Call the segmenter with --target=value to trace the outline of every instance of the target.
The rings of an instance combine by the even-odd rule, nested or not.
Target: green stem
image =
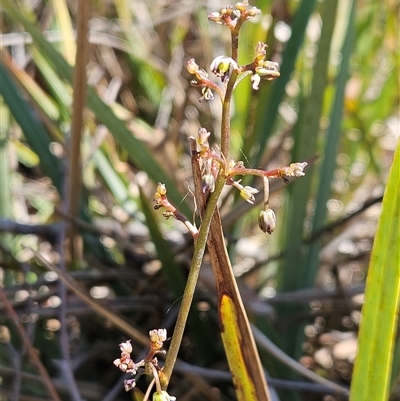
[[[177,319],[177,321],[168,352],[163,370],[165,377],[165,382],[163,379],[163,390],[167,388],[177,357],[191,305],[193,297],[196,287],[199,273],[203,258],[212,217],[219,197],[225,184],[225,179],[220,176],[217,180],[214,192],[210,197],[206,208],[195,245],[193,257],[183,297],[181,307]]]
[[[233,71],[229,80],[226,91],[222,107],[221,130],[221,152],[225,160],[229,161],[230,155],[230,111],[232,95],[235,84],[238,74],[236,71]]]
[[[171,341],[163,371],[165,378],[162,385],[164,390],[167,388],[177,357],[183,336],[186,323],[195,291],[202,262],[212,218],[219,198],[226,181],[224,172],[220,168],[220,173],[216,182],[215,188],[208,201],[206,208],[195,244],[194,253],[182,301],[181,307],[178,314],[177,321]],[[238,74],[236,71],[233,71],[228,83],[225,95],[223,102],[221,124],[221,151],[225,159],[229,161],[230,147],[230,107],[233,91]]]

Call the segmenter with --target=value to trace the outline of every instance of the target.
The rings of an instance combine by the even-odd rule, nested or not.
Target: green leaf
[[[22,96],[18,88],[5,68],[3,64],[0,64],[0,80],[2,84],[0,88],[1,93],[16,121],[20,125],[25,137],[33,151],[40,157],[40,164],[45,174],[50,177],[54,185],[60,190],[61,186],[61,165],[59,159],[50,152],[50,146],[51,140],[44,127],[39,120],[33,113],[28,104]]]
[[[356,2],[349,3],[350,12],[347,26],[347,30],[341,53],[343,57],[339,74],[336,80],[337,84],[335,97],[330,118],[330,124],[327,133],[324,149],[324,155],[320,170],[319,179],[319,185],[317,193],[315,211],[313,219],[313,232],[317,231],[326,223],[327,203],[331,195],[331,184],[336,166],[336,159],[342,131],[342,119],[346,85],[349,77],[349,68],[350,60],[354,43],[355,29]],[[311,244],[306,265],[308,267],[304,277],[305,284],[309,287],[313,285],[319,264],[319,255],[321,243],[318,239],[315,243]]]
[[[385,192],[382,205],[382,210],[372,252],[365,293],[365,303],[362,310],[362,318],[359,336],[359,347],[354,370],[351,391],[350,401],[359,401],[380,400],[384,401],[388,399],[395,340],[400,301],[400,159],[400,143],[398,143]]]

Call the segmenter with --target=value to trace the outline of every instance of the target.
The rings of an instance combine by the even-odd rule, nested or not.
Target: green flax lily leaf
[[[398,144],[385,192],[382,205],[382,210],[372,252],[365,293],[365,302],[362,312],[362,319],[359,337],[359,348],[354,370],[350,401],[387,400],[389,395],[390,380],[400,302],[400,160],[400,142]]]

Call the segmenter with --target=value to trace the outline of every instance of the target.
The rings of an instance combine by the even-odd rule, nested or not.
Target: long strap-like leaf
[[[350,400],[355,401],[380,400],[384,401],[389,399],[389,389],[400,302],[400,164],[400,141],[395,154],[383,200],[382,209],[371,257],[365,293],[365,302],[362,312],[362,318],[359,337],[359,347],[352,382]]]

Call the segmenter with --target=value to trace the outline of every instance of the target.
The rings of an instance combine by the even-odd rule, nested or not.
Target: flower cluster
[[[262,79],[270,81],[280,77],[279,64],[265,59],[267,45],[259,41],[256,51],[256,56],[251,64],[243,66],[239,66],[233,58],[223,55],[216,57],[212,62],[210,66],[210,70],[216,77],[220,78],[222,83],[226,84],[234,71],[239,75],[237,85],[247,75],[252,74],[251,81],[252,87],[255,91],[259,88],[259,84]],[[187,71],[196,77],[191,82],[192,86],[202,87],[202,96],[199,100],[214,100],[213,90],[218,93],[223,102],[225,94],[225,86],[221,87],[211,80],[208,76],[207,72],[197,64],[193,58],[188,60],[187,65]]]
[[[255,16],[260,15],[261,11],[255,7],[249,7],[248,1],[237,2],[234,6],[230,5],[223,8],[218,12],[211,13],[208,17],[209,20],[227,26],[232,30],[236,28],[245,21],[255,17]]]
[[[215,181],[218,174],[221,161],[220,157],[217,154],[214,149],[210,148],[208,140],[210,133],[204,128],[200,128],[196,140],[196,150],[198,153],[201,172],[202,178],[202,189],[203,193],[208,194],[213,192],[215,187]]]
[[[203,193],[208,194],[214,191],[216,180],[219,174],[224,177],[226,184],[234,187],[239,190],[241,197],[247,202],[254,205],[256,201],[255,195],[260,191],[258,189],[250,186],[243,186],[240,180],[236,181],[232,178],[237,175],[251,175],[263,178],[264,186],[264,206],[259,215],[258,221],[260,229],[266,233],[272,234],[276,227],[276,216],[273,210],[269,206],[269,179],[274,178],[282,178],[286,184],[290,178],[305,176],[304,170],[308,162],[303,162],[291,163],[290,165],[271,170],[254,169],[245,167],[243,162],[231,160],[227,162],[223,155],[218,152],[210,146],[209,141],[210,133],[204,128],[200,128],[197,137],[195,140],[196,147],[194,151],[194,155],[200,166]],[[167,209],[163,214],[167,218],[172,216],[184,223],[192,234],[194,238],[197,238],[198,231],[195,226],[179,213],[177,209],[168,201],[166,188],[164,184],[159,183],[154,197],[155,209],[163,207]]]
[[[171,217],[175,218],[177,220],[181,221],[187,227],[189,231],[193,236],[194,238],[197,237],[198,231],[196,227],[169,202],[167,195],[167,190],[165,184],[161,183],[158,183],[156,191],[153,199],[154,205],[154,209],[157,210],[161,208],[167,209],[163,212],[163,216],[167,219]]]
[[[167,338],[167,333],[166,329],[154,329],[149,332],[150,340],[150,349],[146,358],[136,363],[131,359],[132,347],[130,340],[119,344],[121,353],[120,358],[115,359],[113,362],[115,366],[119,368],[122,372],[130,374],[137,377],[124,380],[124,387],[126,392],[134,388],[137,380],[140,375],[144,373],[154,376],[157,388],[157,392],[155,394],[159,398],[152,398],[159,400],[171,401],[176,398],[169,396],[167,392],[161,391],[161,387],[160,383],[163,379],[163,374],[161,369],[155,356],[158,353],[166,353],[162,348],[164,342]]]
[[[131,358],[132,346],[130,340],[124,342],[119,345],[120,346],[121,356],[113,361],[114,365],[120,369],[123,373],[129,373],[134,376],[138,373],[138,369],[145,366],[145,361],[143,360],[137,363],[134,362]],[[135,387],[136,383],[135,379],[128,379],[124,381],[124,385],[125,391],[128,391]]]
[[[267,45],[262,42],[258,42],[256,49],[256,55],[253,63],[245,67],[246,69],[251,70],[253,74],[251,78],[252,87],[254,90],[258,90],[259,84],[261,79],[268,80],[274,80],[280,76],[279,68],[279,64],[273,61],[265,60],[266,55],[266,51]]]

